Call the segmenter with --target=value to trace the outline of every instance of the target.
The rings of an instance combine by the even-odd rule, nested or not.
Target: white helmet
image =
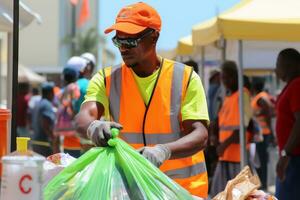
[[[81,57],[85,59],[90,62],[92,62],[92,63],[95,67],[96,63],[96,59],[94,55],[88,52],[84,53],[79,57]]]
[[[76,70],[78,73],[83,71],[87,65],[88,63],[88,61],[87,60],[81,57],[77,56],[74,56],[72,57],[68,60],[66,65],[65,68],[70,68]]]

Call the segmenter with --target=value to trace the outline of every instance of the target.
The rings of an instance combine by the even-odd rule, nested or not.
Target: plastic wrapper
[[[108,141],[109,147],[96,147],[91,149],[63,170],[49,182],[44,191],[44,200],[85,200],[95,200],[192,200],[193,198],[187,191],[168,177],[130,146],[119,138],[113,138]],[[119,133],[114,129],[113,133],[114,137]]]
[[[276,198],[262,191],[258,190],[257,190],[260,186],[261,184],[258,176],[257,175],[253,175],[249,167],[250,166],[246,166],[235,178],[229,181],[228,182],[224,191],[223,191],[214,197],[213,200],[276,200]]]
[[[43,165],[43,188],[47,185],[49,181],[53,178],[61,171],[66,167],[76,160],[77,159],[73,157],[68,154],[62,153],[56,153],[58,154],[54,154],[48,157],[47,158]]]

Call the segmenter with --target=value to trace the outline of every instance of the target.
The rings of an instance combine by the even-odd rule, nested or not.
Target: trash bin
[[[9,120],[11,115],[10,110],[6,109],[0,109],[0,159],[5,155],[7,154],[7,146],[8,128],[8,120]],[[2,165],[0,161],[0,178],[2,174]]]

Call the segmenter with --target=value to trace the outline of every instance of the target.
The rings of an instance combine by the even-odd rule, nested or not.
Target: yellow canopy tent
[[[187,36],[180,39],[179,40],[178,42],[176,51],[177,55],[189,55],[193,54],[193,49],[192,36],[190,35]]]
[[[193,26],[192,31],[192,43],[197,46],[205,46],[208,44],[220,39],[232,39],[239,40],[238,46],[239,52],[238,56],[239,62],[239,93],[243,92],[243,40],[255,40],[278,41],[300,41],[300,0],[243,0],[228,11],[212,19],[200,24]],[[243,107],[243,95],[240,95],[239,101],[240,115],[240,133],[241,155],[241,168],[246,164],[246,156],[244,130]],[[226,44],[225,42],[224,49],[226,53]]]
[[[275,40],[288,41],[300,41],[300,11],[300,0],[242,0],[241,2],[228,11],[215,18],[209,20],[203,23],[193,26],[192,31],[192,40],[194,45],[206,45],[223,37],[226,39],[255,40],[267,40],[271,41]]]

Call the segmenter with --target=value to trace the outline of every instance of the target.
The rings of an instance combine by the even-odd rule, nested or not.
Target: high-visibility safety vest
[[[270,98],[270,96],[266,91],[265,93],[264,91],[259,93],[252,99],[251,104],[252,109],[253,107],[254,113],[258,112],[262,109],[261,108],[257,103],[260,98],[262,98],[266,100],[267,102]],[[271,133],[271,131],[267,123],[266,116],[262,115],[258,116],[256,116],[257,121],[259,124],[263,134],[266,135],[272,134]]]
[[[233,134],[233,131],[238,130],[240,129],[239,108],[239,93],[237,90],[236,92],[230,95],[225,97],[223,104],[220,110],[218,115],[219,119],[218,118],[219,130],[219,142],[223,142]],[[220,158],[218,159],[222,161],[235,162],[240,162],[240,144],[230,144],[225,150],[223,154]],[[248,90],[244,88],[244,93],[250,94]],[[250,134],[248,133],[246,134],[248,143],[249,139]]]
[[[177,140],[183,136],[181,132],[181,104],[186,93],[187,88],[192,72],[192,68],[170,60],[163,59],[153,91],[147,106],[145,104],[133,76],[132,72],[124,63],[117,66],[104,68],[103,72],[105,77],[106,92],[109,99],[109,111],[113,121],[115,121],[123,125],[120,136],[124,140],[130,144],[136,149],[145,146],[152,146],[156,144],[162,144],[172,142]],[[192,194],[197,196],[206,198],[208,191],[208,181],[203,150],[191,156],[184,158],[168,160],[159,168],[167,175],[187,190]]]

